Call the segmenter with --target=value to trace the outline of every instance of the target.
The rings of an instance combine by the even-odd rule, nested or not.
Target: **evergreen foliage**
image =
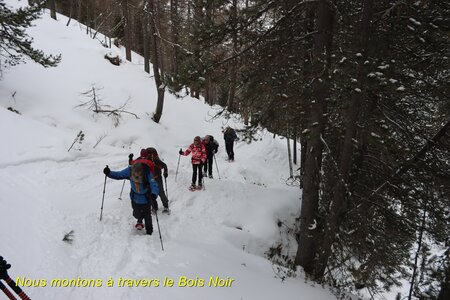
[[[4,0],[0,0],[0,58],[8,65],[16,65],[25,62],[24,56],[28,57],[45,67],[51,67],[55,66],[59,63],[61,56],[46,55],[43,51],[33,48],[32,43],[33,40],[25,32],[28,27],[32,26],[32,22],[38,18],[42,11],[45,1],[34,1],[28,6],[15,10],[11,10],[4,2]]]

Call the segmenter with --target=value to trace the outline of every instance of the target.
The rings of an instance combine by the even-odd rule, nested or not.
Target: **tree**
[[[52,19],[57,20],[56,13],[56,0],[49,0],[50,12],[51,18],[54,18]]]
[[[0,0],[0,57],[9,65],[15,65],[25,62],[24,56],[28,57],[45,67],[51,67],[55,66],[59,63],[61,56],[46,55],[43,51],[33,48],[32,43],[33,39],[28,36],[25,31],[28,27],[32,26],[32,22],[37,19],[38,19],[45,4],[45,1],[35,2],[28,6],[20,8],[14,11],[7,7],[3,0]]]
[[[155,0],[146,0],[146,7],[150,15],[150,23],[149,27],[150,29],[152,62],[153,64],[153,70],[156,88],[158,97],[157,100],[157,104],[153,119],[158,124],[162,115],[164,101],[165,87],[163,83],[161,78],[160,63],[160,54],[159,39],[157,31],[158,27],[157,28],[156,9],[154,3]]]

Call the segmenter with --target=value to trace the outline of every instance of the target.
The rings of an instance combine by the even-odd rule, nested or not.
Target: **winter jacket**
[[[224,133],[224,140],[227,142],[234,142],[237,138],[237,136],[235,130],[231,128],[228,128]]]
[[[164,174],[167,174],[168,172],[167,166],[164,162],[159,159],[159,157],[155,157],[157,158],[153,158],[153,162],[155,166],[154,178],[156,179],[160,178],[162,173],[162,169],[164,169]]]
[[[218,149],[219,145],[217,141],[210,136],[210,139],[208,143],[206,143],[203,139],[203,145],[205,146],[206,152],[208,157],[213,156],[213,153],[216,153]]]
[[[190,145],[186,151],[184,151],[182,155],[186,156],[190,154],[192,151],[192,159],[191,157],[192,164],[201,164],[205,162],[207,157],[206,153],[206,149],[204,145],[200,142],[197,146],[194,143]]]
[[[109,178],[120,180],[121,179],[126,179],[130,180],[131,188],[130,198],[134,202],[138,204],[145,204],[149,203],[149,200],[147,194],[152,194],[155,200],[159,193],[158,185],[153,176],[151,172],[147,171],[147,176],[148,184],[147,186],[142,183],[135,182],[130,179],[131,173],[131,168],[130,166],[120,171],[111,171],[108,175]]]

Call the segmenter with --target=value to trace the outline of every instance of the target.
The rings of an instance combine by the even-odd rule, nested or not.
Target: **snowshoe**
[[[213,175],[211,175],[207,176],[211,179],[213,179]]]
[[[144,224],[142,223],[137,223],[135,226],[136,229],[138,230],[142,230],[144,228]]]
[[[198,185],[197,187],[196,185],[196,190],[202,190],[203,188],[203,186],[202,185]]]
[[[195,191],[196,190],[196,186],[195,185],[191,185],[189,188],[190,191]]]
[[[165,207],[162,211],[162,213],[169,215],[170,215],[171,212],[170,209]]]

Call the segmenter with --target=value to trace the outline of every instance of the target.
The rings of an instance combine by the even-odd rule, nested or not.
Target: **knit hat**
[[[148,155],[149,154],[147,149],[141,149],[140,154],[141,157],[146,158]]]

